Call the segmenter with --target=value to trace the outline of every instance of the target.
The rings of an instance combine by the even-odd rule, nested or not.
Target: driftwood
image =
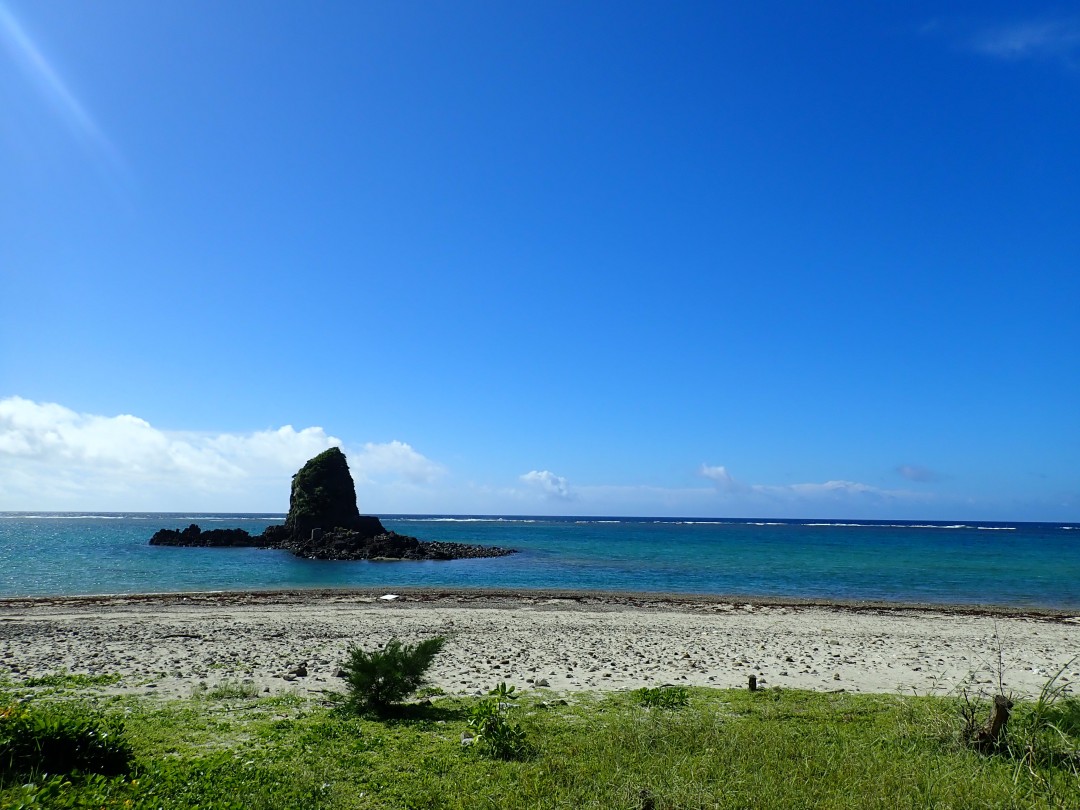
[[[979,747],[985,750],[996,748],[999,744],[1008,722],[1013,702],[1003,695],[997,695],[994,699],[994,706],[987,727],[979,731],[976,740]]]

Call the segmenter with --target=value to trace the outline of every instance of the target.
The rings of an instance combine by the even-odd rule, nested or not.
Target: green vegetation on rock
[[[335,528],[354,529],[360,524],[360,517],[356,500],[355,486],[344,453],[334,446],[311,459],[293,476],[289,509],[285,524],[286,529],[294,536],[307,536],[315,528],[330,530]]]

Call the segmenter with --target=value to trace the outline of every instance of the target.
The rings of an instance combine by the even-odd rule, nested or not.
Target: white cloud
[[[805,483],[774,487],[761,487],[761,491],[782,493],[789,492],[806,497],[829,497],[833,498],[850,496],[859,497],[869,496],[876,497],[889,497],[896,494],[871,485],[845,480],[833,480],[821,483]]]
[[[1003,23],[976,25],[964,20],[943,18],[932,19],[919,28],[923,35],[950,40],[957,49],[1004,61],[1039,60],[1061,64],[1071,70],[1080,69],[1080,16],[1058,16],[1035,17]]]
[[[780,485],[744,484],[733,477],[724,466],[711,466],[703,463],[698,474],[713,481],[718,491],[728,497],[737,496],[741,507],[745,508],[753,505],[775,507],[779,505],[786,509],[794,507],[814,508],[826,504],[841,508],[845,505],[858,507],[869,502],[878,503],[916,500],[925,497],[906,490],[889,490],[863,483],[844,480],[830,480],[825,482],[797,483]]]
[[[1017,22],[983,29],[977,32],[970,40],[970,47],[977,52],[1004,59],[1047,58],[1073,63],[1080,51],[1080,19],[1042,19]]]
[[[416,451],[408,444],[396,440],[382,444],[368,443],[364,445],[361,452],[350,455],[350,467],[354,475],[366,478],[376,478],[382,475],[390,474],[399,476],[415,484],[430,484],[445,473],[445,469]]]
[[[65,469],[85,469],[108,475],[174,474],[205,479],[224,479],[261,474],[271,470],[295,469],[308,458],[331,446],[339,446],[341,442],[317,427],[297,431],[291,426],[247,434],[204,435],[162,431],[136,416],[125,414],[109,417],[78,413],[55,403],[38,403],[18,397],[0,400],[0,454],[21,461]]]
[[[902,464],[897,467],[895,471],[905,479],[916,482],[925,483],[936,481],[940,478],[937,473],[930,469],[919,465]]]
[[[305,461],[331,446],[342,446],[342,441],[316,426],[296,430],[292,425],[247,433],[206,434],[164,431],[133,415],[104,416],[80,413],[54,403],[39,403],[18,397],[0,399],[0,509],[176,510],[180,509],[285,511],[291,477]],[[442,468],[401,441],[368,445],[349,455],[352,470],[357,479],[389,486],[403,480],[412,484],[429,482],[441,474]]]
[[[727,470],[724,466],[710,466],[706,464],[702,464],[699,471],[700,475],[708,479],[712,480],[719,489],[727,491],[731,491],[736,489],[740,486]]]
[[[575,497],[569,487],[567,479],[546,470],[542,471],[534,470],[520,476],[520,480],[542,493],[548,498],[564,500],[571,500]]]
[[[0,400],[0,510],[176,511],[181,510],[282,512],[287,508],[291,476],[309,457],[343,442],[320,427],[283,427],[244,433],[194,433],[163,430],[132,414],[109,416],[80,413],[60,405],[12,397]],[[700,464],[697,485],[673,487],[650,481],[632,485],[591,484],[571,486],[567,479],[548,470],[533,470],[507,482],[464,482],[402,440],[344,447],[357,487],[361,509],[372,513],[509,514],[566,514],[571,510],[576,514],[703,517],[953,518],[977,507],[945,494],[886,488],[848,480],[771,485],[742,482],[724,465]],[[930,472],[908,464],[896,472],[916,481]]]

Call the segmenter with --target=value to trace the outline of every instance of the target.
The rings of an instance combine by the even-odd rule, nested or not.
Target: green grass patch
[[[213,701],[254,699],[259,696],[258,686],[252,681],[225,681],[211,687],[201,683],[193,690],[192,697]]]
[[[0,807],[261,808],[623,808],[627,810],[721,808],[1080,808],[1080,728],[1075,704],[1066,700],[1049,707],[1018,703],[1014,714],[1016,746],[987,756],[964,744],[960,700],[767,690],[762,692],[691,689],[677,712],[642,704],[639,694],[578,695],[565,705],[529,692],[500,709],[527,740],[528,755],[500,760],[461,742],[482,699],[439,698],[429,703],[409,704],[388,718],[358,717],[332,705],[299,697],[164,701],[140,698],[97,698],[97,713],[123,720],[125,739],[133,751],[132,773],[120,776],[51,775],[0,782]],[[1024,756],[1025,740],[1031,741],[1054,756]],[[1039,731],[1054,735],[1023,737],[1039,714]]]
[[[109,686],[117,683],[122,679],[119,674],[99,674],[93,675],[58,671],[47,675],[30,677],[23,680],[19,685],[30,688],[48,687],[58,689],[79,689],[100,686]]]

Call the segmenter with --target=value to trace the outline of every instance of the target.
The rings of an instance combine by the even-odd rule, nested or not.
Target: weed
[[[510,722],[508,715],[509,705],[495,697],[482,700],[470,710],[467,726],[472,735],[471,740],[480,752],[496,759],[510,760],[523,758],[528,752],[526,734],[519,724]],[[507,698],[514,687],[510,687],[508,691],[504,682],[490,692]]]
[[[118,674],[108,674],[92,675],[58,671],[47,675],[26,678],[21,685],[27,687],[78,688],[113,685],[119,682],[122,677]]]
[[[1033,774],[1039,766],[1054,763],[1068,763],[1080,778],[1080,742],[1077,738],[1080,731],[1080,701],[1069,696],[1069,684],[1061,680],[1063,673],[1077,661],[1078,656],[1070,660],[1045,682],[1036,701],[1019,716],[1013,732],[1009,737],[1010,752],[1024,763]]]
[[[674,686],[663,686],[652,688],[644,687],[636,691],[635,694],[643,705],[658,708],[673,709],[687,706],[689,702],[689,691],[686,687]]]
[[[200,684],[193,691],[193,697],[211,700],[250,699],[260,696],[258,686],[252,681],[224,681],[212,687],[208,687],[204,684]]]
[[[490,690],[488,694],[495,697],[498,701],[503,702],[507,700],[516,700],[518,696],[515,693],[516,687],[512,685],[508,685],[504,682],[500,682],[497,686]]]

